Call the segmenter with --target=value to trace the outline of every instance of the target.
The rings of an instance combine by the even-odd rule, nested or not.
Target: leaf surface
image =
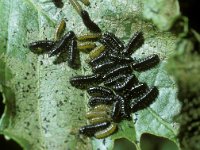
[[[142,30],[146,39],[144,45],[133,54],[133,57],[141,58],[153,53],[158,53],[161,59],[161,63],[156,67],[148,71],[139,74],[135,72],[141,82],[147,82],[150,87],[154,85],[158,87],[159,91],[159,96],[153,104],[148,108],[133,114],[133,121],[124,121],[119,124],[119,131],[115,134],[103,140],[99,140],[86,138],[82,138],[77,134],[79,127],[85,125],[87,122],[84,115],[88,109],[87,105],[88,97],[86,93],[71,86],[69,82],[69,78],[78,74],[90,74],[91,70],[85,61],[88,56],[81,53],[82,68],[76,71],[68,67],[66,62],[58,65],[53,64],[55,57],[50,57],[46,54],[42,55],[38,55],[31,53],[27,46],[31,42],[46,39],[53,40],[56,26],[63,17],[67,20],[67,28],[66,32],[72,30],[77,34],[88,32],[82,22],[80,17],[67,0],[64,5],[63,9],[56,9],[53,3],[49,2],[32,0],[2,0],[0,3],[0,17],[2,21],[0,23],[1,42],[0,49],[0,89],[3,93],[6,106],[4,113],[1,118],[0,125],[0,133],[14,139],[25,149],[37,149],[52,150],[56,149],[61,150],[66,148],[83,150],[88,149],[112,149],[115,139],[122,138],[126,138],[135,143],[138,149],[141,135],[146,132],[168,138],[177,144],[176,134],[178,127],[173,121],[173,116],[179,112],[180,105],[176,97],[176,88],[174,83],[165,70],[165,65],[170,54],[175,48],[175,38],[169,33],[159,32],[152,24],[142,19],[143,5],[140,1],[121,0],[107,0],[96,2],[91,2],[91,8],[84,8],[89,11],[90,15],[103,31],[109,31],[114,33],[122,40],[126,43],[135,31]]]

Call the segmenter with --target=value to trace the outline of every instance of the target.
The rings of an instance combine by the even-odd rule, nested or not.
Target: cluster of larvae
[[[73,31],[68,31],[68,32],[64,34],[64,33],[66,26],[66,22],[63,20],[61,21],[56,30],[55,36],[54,40],[47,40],[47,39],[34,42],[33,42],[29,44],[29,48],[33,53],[40,54],[48,53],[50,57],[54,56],[58,56],[54,62],[54,64],[58,64],[64,62],[64,61],[68,61],[68,66],[72,68],[72,69],[76,69],[80,68],[80,56],[79,52],[81,51],[87,53],[94,49],[97,45],[93,42],[91,41],[95,41],[102,37],[101,30],[97,24],[92,21],[87,11],[82,9],[78,2],[75,0],[70,0],[71,3],[77,11],[81,17],[84,24],[91,33],[78,36],[77,37]],[[88,2],[84,0],[82,1],[85,5]]]
[[[152,103],[158,95],[158,89],[154,87],[149,88],[146,83],[142,83],[138,81],[137,77],[133,73],[134,70],[139,72],[147,70],[157,65],[160,60],[157,54],[153,54],[145,58],[136,60],[131,57],[132,53],[137,49],[143,44],[144,40],[142,32],[136,32],[133,36],[125,46],[121,40],[113,34],[109,32],[105,32],[102,36],[98,41],[100,44],[95,50],[91,51],[92,59],[87,63],[91,66],[93,74],[84,76],[75,76],[70,79],[71,85],[77,88],[82,89],[87,89],[88,94],[91,96],[88,103],[90,109],[86,116],[91,124],[84,126],[79,129],[80,133],[89,136],[94,136],[97,138],[104,138],[114,133],[117,129],[117,125],[121,120],[126,119],[130,120],[131,118],[130,114],[135,112],[146,107]]]
[[[154,54],[142,59],[134,59],[130,56],[144,43],[143,33],[139,31],[135,33],[126,45],[117,37],[112,33],[109,32],[101,33],[101,29],[91,20],[88,12],[82,9],[76,0],[70,0],[71,3],[81,17],[84,24],[91,33],[79,36],[75,35],[74,31],[70,31],[64,34],[66,24],[65,21],[61,21],[56,31],[56,35],[54,40],[43,40],[30,43],[29,47],[32,52],[38,54],[48,53],[50,57],[55,55],[58,56],[54,62],[55,63],[59,62],[60,58],[65,58],[60,62],[67,61],[69,66],[73,69],[78,69],[80,66],[80,51],[89,53],[90,61],[87,62],[91,66],[93,74],[84,76],[75,76],[70,78],[71,85],[80,89],[86,90],[91,97],[88,104],[89,104],[90,110],[86,113],[86,117],[89,120],[90,124],[80,128],[79,133],[90,137],[94,136],[97,138],[104,138],[112,134],[117,131],[119,122],[125,119],[130,120],[132,115],[130,114],[147,107],[155,100],[159,93],[157,87],[148,87],[146,83],[141,83],[132,72],[134,71],[141,72],[149,69],[157,65],[160,60],[158,55]]]

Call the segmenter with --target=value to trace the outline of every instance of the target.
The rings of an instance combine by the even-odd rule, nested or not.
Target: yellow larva
[[[105,117],[97,117],[89,119],[89,121],[91,124],[95,124],[104,122],[109,121],[112,119],[107,117],[103,116]]]
[[[92,109],[95,111],[105,111],[109,110],[110,107],[109,106],[104,104],[101,104],[96,106]]]
[[[79,51],[80,50],[82,52],[88,53],[90,51],[96,47],[96,44],[93,42],[84,42],[82,43],[78,43],[77,47]]]
[[[81,1],[84,5],[89,6],[90,5],[90,1],[88,0],[81,0]]]
[[[99,39],[99,37],[100,39],[102,35],[99,33],[88,33],[86,34],[85,34],[77,36],[77,40],[80,41],[95,41]]]
[[[105,129],[100,131],[96,132],[94,136],[98,139],[106,138],[107,137],[114,133],[117,129],[117,125],[115,123],[111,123],[111,125]]]
[[[80,16],[81,16],[82,7],[81,6],[77,1],[78,0],[69,0],[72,5],[76,11],[77,11]]]
[[[63,20],[62,19],[58,26],[56,30],[55,36],[55,40],[59,40],[62,36],[66,28],[66,22]]]
[[[85,118],[91,119],[89,118],[102,117],[107,117],[108,115],[109,114],[105,111],[88,111],[85,116],[87,117]]]
[[[90,52],[89,55],[90,58],[93,59],[97,57],[105,50],[105,46],[103,45],[101,45],[97,47]]]

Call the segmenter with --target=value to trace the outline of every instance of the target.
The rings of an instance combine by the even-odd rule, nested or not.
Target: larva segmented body
[[[86,135],[87,136],[94,136],[94,134],[98,131],[105,129],[110,125],[110,122],[103,122],[103,123],[88,125],[84,126],[79,129],[79,133],[82,134]]]
[[[108,88],[101,86],[94,86],[96,87],[92,87],[87,90],[88,94],[91,96],[109,96],[114,94],[112,90]]]

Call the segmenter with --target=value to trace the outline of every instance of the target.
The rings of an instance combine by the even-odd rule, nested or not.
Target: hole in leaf
[[[136,150],[136,148],[134,144],[128,140],[124,138],[119,139],[115,140],[114,147],[114,149],[112,150]]]
[[[9,139],[11,140],[6,140],[3,135],[0,135],[0,147],[5,150],[22,150],[22,149],[19,144],[14,141],[15,140]]]
[[[3,102],[3,96],[1,92],[0,94],[0,117],[1,117],[4,111],[5,105]]]
[[[177,146],[176,145],[176,144],[169,140],[165,138],[159,137],[154,135],[148,134],[143,134],[141,138],[141,149],[144,150],[170,150],[168,149],[173,150],[178,150]]]
[[[190,26],[199,32],[200,32],[200,28],[199,23],[198,15],[195,15],[199,13],[200,5],[200,4],[199,0],[193,0],[187,1],[183,0],[179,0],[180,8],[183,15],[188,17],[190,21],[189,22]]]
[[[11,140],[6,140],[3,135],[0,135],[0,148],[1,148],[5,150],[22,150],[22,149],[19,144],[17,144],[14,140],[10,139]],[[3,96],[1,92],[0,95],[0,115],[1,117],[4,111],[5,105],[3,102]]]

